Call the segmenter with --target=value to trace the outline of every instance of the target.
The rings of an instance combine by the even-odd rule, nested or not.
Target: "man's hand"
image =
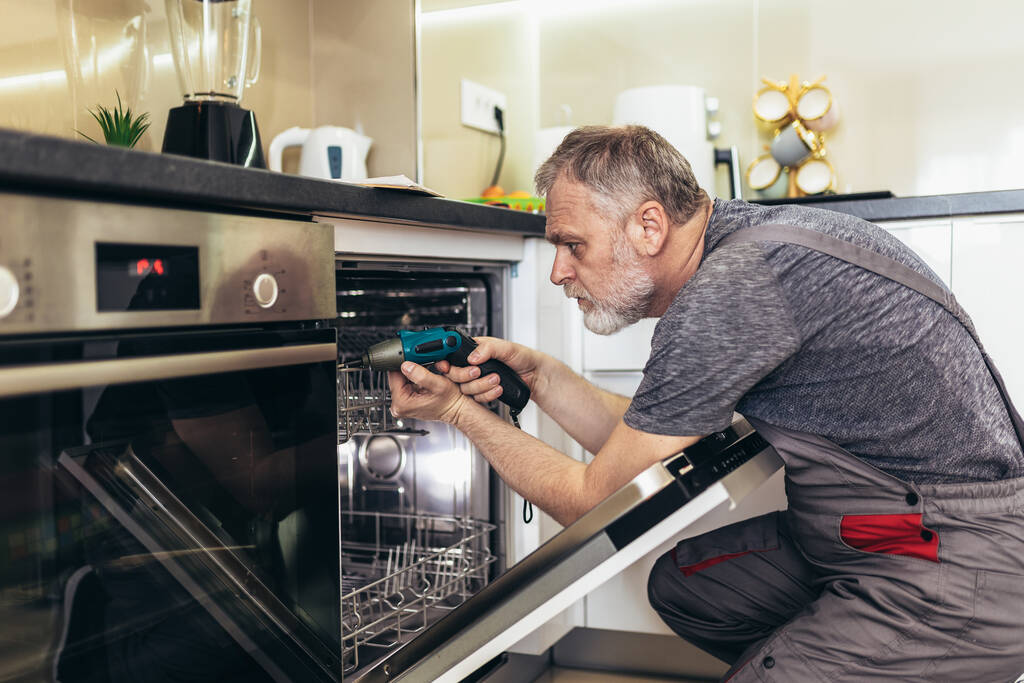
[[[462,393],[473,398],[480,403],[487,403],[498,399],[502,392],[498,375],[493,373],[480,377],[481,372],[477,365],[491,359],[500,360],[519,375],[534,396],[535,400],[541,375],[540,366],[544,356],[539,352],[528,347],[501,339],[490,337],[474,337],[479,346],[469,355],[470,366],[466,367],[453,366],[447,361],[439,361],[435,367],[451,380],[458,384]]]
[[[460,392],[458,386],[446,377],[432,373],[427,368],[407,360],[401,367],[401,372],[388,372],[388,379],[392,395],[391,410],[393,416],[442,421],[453,425],[457,422],[460,413],[468,402],[468,398]]]

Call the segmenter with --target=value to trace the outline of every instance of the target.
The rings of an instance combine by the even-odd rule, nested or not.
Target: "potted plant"
[[[107,144],[132,148],[150,126],[148,113],[135,115],[129,107],[123,107],[119,94],[115,91],[117,98],[117,106],[113,110],[101,105],[97,105],[98,111],[88,110],[100,126]],[[93,138],[80,131],[76,131],[85,138],[98,144]]]

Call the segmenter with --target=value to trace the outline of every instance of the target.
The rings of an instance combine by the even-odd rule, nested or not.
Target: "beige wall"
[[[354,128],[374,139],[367,163],[369,176],[402,174],[417,179],[417,139],[415,32],[415,0],[313,0],[312,40],[314,125],[338,125]]]
[[[255,112],[265,149],[274,136],[290,126],[337,125],[360,128],[376,140],[369,159],[370,174],[416,173],[416,117],[413,0],[254,0],[253,8],[263,27],[262,67],[259,81],[244,93],[241,104]],[[76,129],[101,140],[99,128],[86,111],[100,103],[111,107],[115,102],[115,88],[135,111],[149,111],[153,125],[137,147],[151,151],[160,150],[168,109],[181,104],[182,96],[169,50],[164,0],[0,0],[0,122],[0,126],[80,139]],[[296,152],[285,156],[285,171],[296,168]],[[77,54],[82,67],[76,71],[71,56]]]
[[[572,108],[572,124],[610,123],[615,95],[628,87],[669,83],[699,85],[721,100],[722,135],[717,146],[738,145],[743,165],[762,152],[770,137],[758,128],[749,107],[762,75],[783,81],[793,72],[810,81],[824,74],[841,107],[843,119],[828,137],[829,157],[837,168],[841,193],[889,189],[902,196],[1024,187],[1024,121],[1024,88],[1020,87],[1024,48],[1018,29],[1024,22],[1024,4],[1014,0],[993,0],[966,8],[959,0],[838,3],[807,0],[524,0],[453,10],[457,0],[422,0],[424,160],[427,182],[441,190],[478,185],[481,169],[475,159],[488,155],[492,141],[467,129],[457,133],[457,94],[449,85],[465,75],[507,92],[511,116],[524,116],[516,108],[534,107],[538,127],[562,124],[562,104]],[[532,142],[510,147],[511,186],[528,184]],[[536,62],[538,73],[515,80],[507,75]],[[724,173],[718,172],[718,193],[728,191]]]
[[[509,101],[506,119],[506,156],[498,182],[507,191],[532,191],[532,156],[533,134],[538,125],[536,31],[529,17],[513,5],[482,9],[482,13],[424,13],[421,24],[421,80],[424,181],[426,185],[450,197],[459,198],[477,197],[491,183],[501,144],[496,135],[462,126],[460,112],[461,80],[465,78],[508,94]]]

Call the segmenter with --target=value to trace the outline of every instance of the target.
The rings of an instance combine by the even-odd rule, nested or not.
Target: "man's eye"
[[[566,245],[571,255],[576,255],[577,248],[579,247],[579,243],[566,243]]]

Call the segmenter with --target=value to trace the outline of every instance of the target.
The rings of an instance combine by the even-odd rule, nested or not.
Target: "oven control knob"
[[[4,318],[12,312],[16,306],[19,298],[20,292],[19,283],[13,272],[4,266],[0,266],[0,319]]]
[[[253,290],[256,302],[262,308],[269,308],[273,306],[278,299],[279,291],[278,283],[276,279],[273,275],[266,273],[261,273],[255,280],[253,286]]]

